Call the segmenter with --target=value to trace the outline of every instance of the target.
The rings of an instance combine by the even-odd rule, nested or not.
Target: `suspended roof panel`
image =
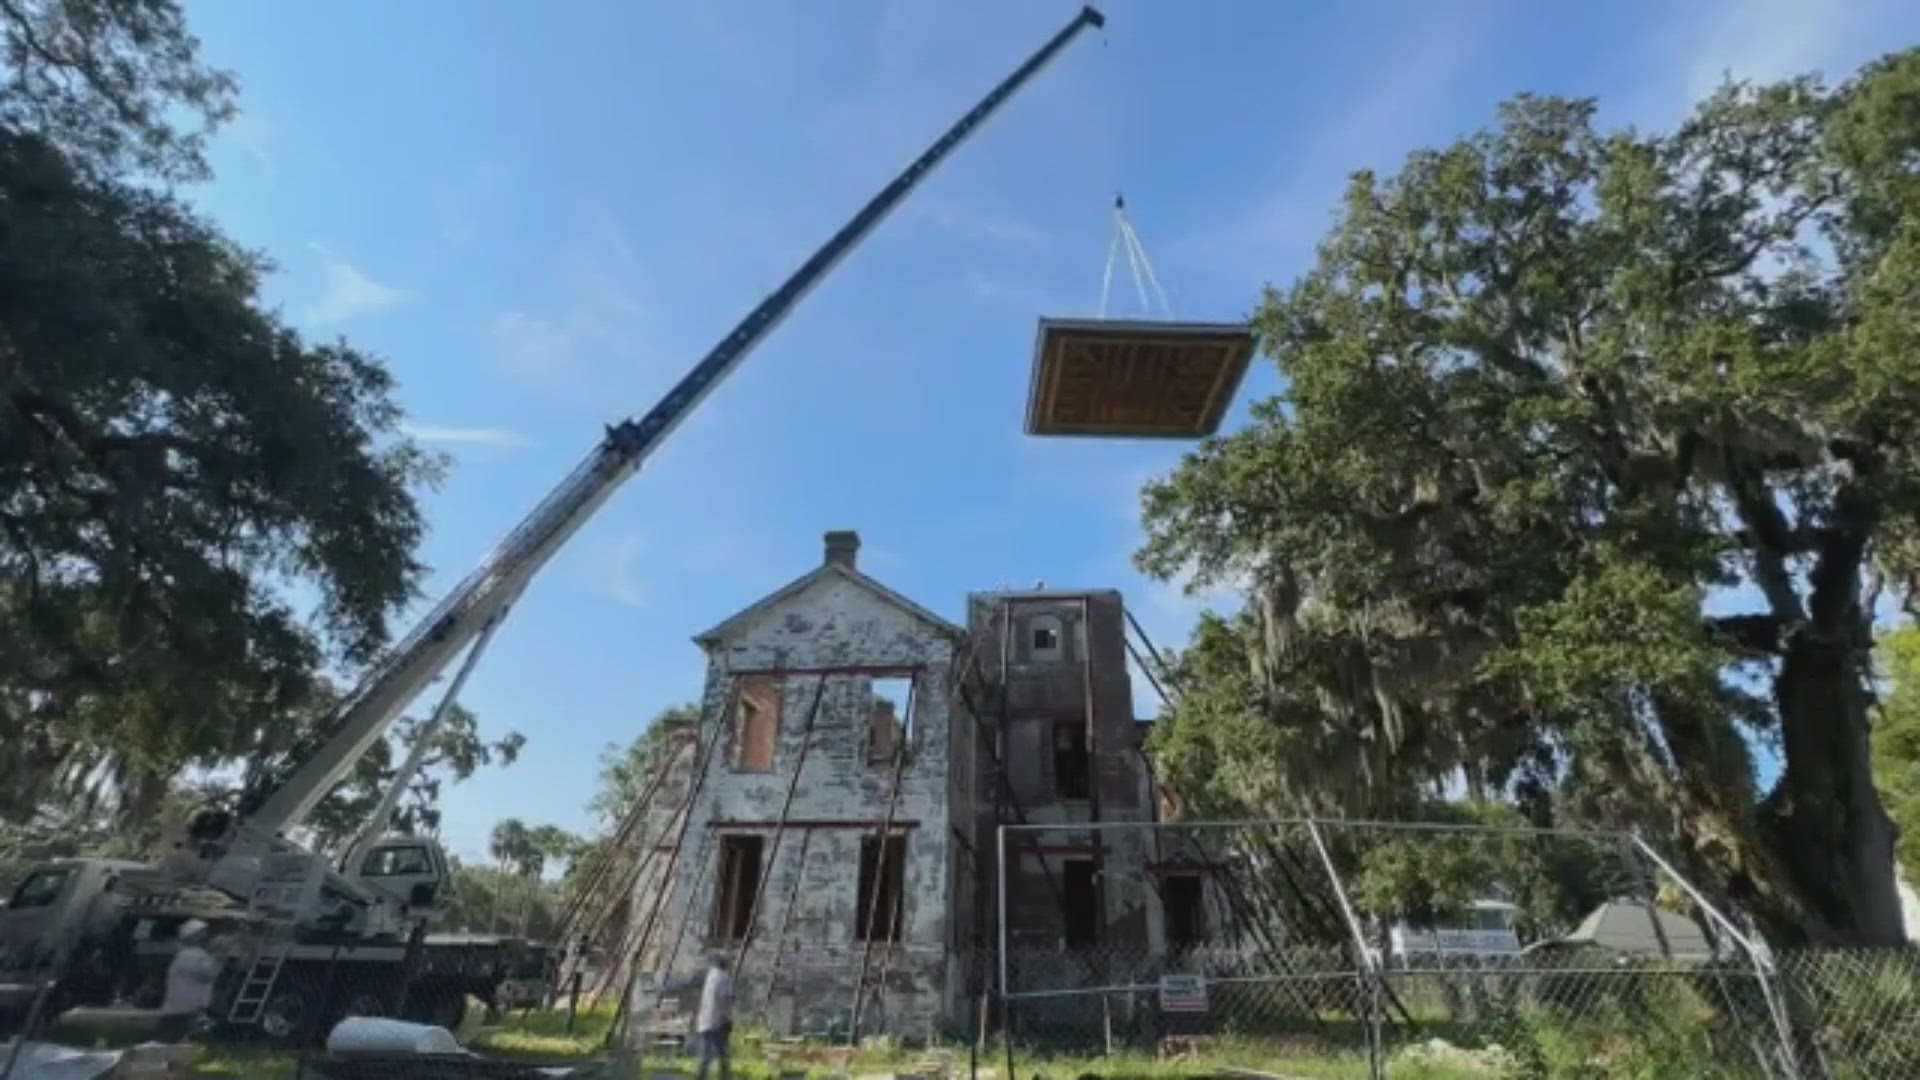
[[[1244,324],[1196,323],[1041,318],[1038,329],[1026,421],[1028,435],[1127,438],[1198,438],[1216,432],[1246,372],[1255,345],[1251,328]]]

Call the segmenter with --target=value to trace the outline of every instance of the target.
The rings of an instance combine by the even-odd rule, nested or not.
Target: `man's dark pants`
[[[699,1043],[699,1059],[697,1080],[706,1080],[710,1063],[718,1059],[720,1080],[730,1080],[730,1052],[729,1047],[730,1025],[723,1025],[716,1029],[700,1033],[698,1037]]]

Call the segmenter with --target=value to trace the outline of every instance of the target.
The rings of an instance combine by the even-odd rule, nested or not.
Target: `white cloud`
[[[378,281],[322,244],[310,242],[309,247],[325,264],[325,290],[321,299],[306,308],[306,321],[319,325],[328,325],[356,318],[383,314],[393,310],[406,301],[406,293]]]
[[[650,605],[650,590],[639,560],[647,546],[638,532],[621,532],[609,537],[588,538],[575,550],[568,573],[583,591],[600,600],[610,600],[624,607],[641,608]]]
[[[1811,3],[1806,0],[1725,0],[1694,9],[1706,16],[1688,39],[1680,77],[1674,81],[1680,95],[1675,103],[1678,113],[1717,88],[1727,76],[1764,83],[1810,72],[1822,72],[1834,83],[1850,73],[1849,69],[1895,42],[1877,22],[1889,6],[1876,0],[1837,0],[1827,3]]]
[[[894,549],[866,542],[859,553],[859,561],[864,569],[874,573],[889,572],[899,572],[908,566],[909,562],[907,557]]]
[[[645,607],[647,595],[635,566],[645,547],[640,536],[628,536],[616,541],[612,547],[608,564],[607,590],[614,599],[629,607]]]
[[[271,183],[278,179],[280,156],[275,149],[285,144],[278,127],[263,115],[250,111],[236,118],[224,131],[221,138],[229,139],[253,159],[265,181]]]
[[[960,282],[967,296],[980,303],[1013,308],[1025,313],[1037,311],[1055,312],[1071,308],[1054,289],[1042,284],[1037,275],[1030,271],[970,269],[961,273]]]
[[[1020,248],[1029,251],[1043,251],[1053,246],[1052,241],[1041,229],[1013,211],[933,203],[922,206],[914,211],[914,217],[937,229],[996,244]]]
[[[656,368],[641,361],[657,352],[657,329],[652,308],[635,284],[648,281],[657,269],[644,259],[619,222],[604,214],[584,235],[563,249],[553,275],[565,293],[565,301],[550,313],[511,308],[494,319],[493,332],[507,372],[551,390],[592,393],[596,401],[631,388],[633,379],[650,377]]]
[[[1199,216],[1200,227],[1168,240],[1165,267],[1154,261],[1162,282],[1191,281],[1203,274],[1247,281],[1246,298],[1251,303],[1257,282],[1287,279],[1313,257],[1314,246],[1327,230],[1350,172],[1365,166],[1392,167],[1422,140],[1438,103],[1481,62],[1483,45],[1497,24],[1495,4],[1474,3],[1434,5],[1425,17],[1399,34],[1383,35],[1384,57],[1361,82],[1334,90],[1347,95],[1338,109],[1338,123],[1321,129],[1326,136],[1286,147],[1268,166],[1267,194],[1239,205],[1224,202]],[[1120,302],[1122,282],[1114,281],[1114,300]]]
[[[577,343],[572,332],[552,321],[534,316],[519,310],[509,310],[498,315],[494,322],[493,333],[502,350],[503,362],[509,372],[527,378],[548,379],[573,367]]]
[[[408,422],[402,425],[403,433],[421,442],[513,448],[527,446],[529,441],[522,434],[508,429],[429,423]]]
[[[442,239],[451,245],[467,246],[476,240],[500,199],[504,183],[503,172],[497,164],[483,161],[469,166],[460,177],[435,184],[431,190],[431,201]]]

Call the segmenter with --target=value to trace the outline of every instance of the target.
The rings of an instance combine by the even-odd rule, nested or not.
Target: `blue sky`
[[[631,738],[659,708],[697,696],[703,663],[689,637],[814,565],[825,529],[859,529],[865,570],[934,609],[958,618],[966,592],[1006,584],[1118,586],[1157,639],[1180,643],[1202,603],[1133,573],[1139,484],[1177,461],[1177,445],[1028,440],[1020,432],[1035,316],[1093,314],[1118,189],[1182,319],[1234,319],[1248,314],[1262,281],[1285,282],[1307,264],[1346,174],[1480,127],[1501,99],[1519,91],[1599,96],[1610,124],[1667,125],[1726,71],[1764,78],[1817,69],[1840,76],[1880,52],[1920,40],[1920,8],[1898,1],[1552,4],[1512,0],[1299,4],[1113,0],[1108,29],[1073,46],[951,160],[723,386],[528,592],[464,695],[489,731],[529,735],[521,761],[448,793],[446,837],[457,854],[477,856],[499,816],[582,828],[601,746]],[[428,496],[430,600],[467,570],[596,443],[604,424],[643,409],[881,184],[1078,9],[1064,0],[767,2],[571,0],[558,4],[345,0],[327,5],[188,3],[208,59],[241,75],[244,115],[215,144],[217,179],[192,194],[233,236],[278,261],[269,297],[310,335],[343,337],[388,359],[418,436],[457,459],[450,481]],[[1256,367],[1240,403],[1274,390],[1271,372]]]

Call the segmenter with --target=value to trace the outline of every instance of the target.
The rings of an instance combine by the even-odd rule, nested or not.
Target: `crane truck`
[[[28,1019],[68,1005],[142,1001],[162,978],[179,928],[191,918],[206,922],[229,943],[233,955],[214,1014],[228,1025],[288,1041],[321,1034],[336,1015],[394,1015],[454,1026],[469,995],[489,996],[524,963],[510,942],[429,935],[425,928],[451,895],[450,863],[437,843],[421,836],[378,836],[392,807],[388,799],[337,866],[292,839],[304,818],[389,728],[402,710],[464,650],[468,656],[453,692],[514,600],[540,570],[745,357],[942,161],[1083,30],[1104,26],[1104,16],[1088,6],[965,114],[866,204],[682,377],[648,413],[610,425],[589,455],[394,647],[371,667],[332,718],[325,737],[271,790],[251,805],[203,810],[166,842],[156,864],[85,858],[54,861],[28,871],[0,912],[0,1009],[24,1003]]]

